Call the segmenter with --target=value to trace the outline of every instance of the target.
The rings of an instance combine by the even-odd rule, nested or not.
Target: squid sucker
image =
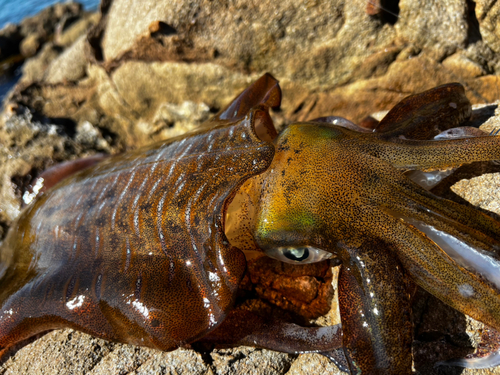
[[[0,247],[0,355],[4,355],[16,344],[42,332],[68,327],[105,339],[168,351],[196,342],[245,344],[293,353],[320,352],[352,374],[411,374],[412,356],[411,290],[416,284],[455,309],[496,330],[500,330],[500,221],[476,209],[441,198],[428,191],[430,186],[462,164],[500,159],[500,138],[464,125],[473,113],[461,84],[450,83],[404,99],[368,130],[340,117],[327,117],[289,124],[278,135],[268,110],[281,104],[281,92],[277,80],[267,73],[234,99],[227,108],[193,132],[120,155],[82,160],[51,169],[42,175],[45,185],[12,225]],[[341,324],[329,327],[308,327],[233,310],[239,286],[247,268],[246,251],[255,251],[295,265],[332,259],[339,264],[338,293]],[[459,365],[484,366],[488,359],[476,359]]]

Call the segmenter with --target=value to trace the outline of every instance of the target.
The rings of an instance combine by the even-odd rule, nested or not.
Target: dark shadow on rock
[[[436,362],[449,360],[458,358],[462,358],[474,351],[472,344],[466,332],[467,325],[465,316],[456,310],[448,306],[432,295],[419,288],[415,296],[413,306],[414,332],[413,355],[415,368],[418,373],[430,375],[457,375],[463,373],[463,368],[447,366],[435,366]]]
[[[394,25],[397,21],[399,17],[399,0],[371,0],[367,2],[366,13],[371,16],[379,19],[383,24],[387,24]]]
[[[88,31],[87,38],[88,44],[89,46],[88,57],[90,61],[101,62],[104,60],[104,56],[102,48],[102,40],[107,23],[108,13],[112,3],[112,0],[102,0],[99,7],[99,11],[101,12],[101,18],[99,22],[93,27]]]
[[[468,33],[468,43],[471,44],[482,41],[482,38],[479,26],[479,22],[476,16],[476,12],[475,11],[476,5],[475,1],[471,0],[466,1],[468,11],[467,15]]]
[[[382,9],[381,18],[384,23],[387,23],[391,25],[394,25],[397,21],[399,17],[399,0],[380,0],[381,7]]]
[[[69,118],[51,118],[46,120],[48,121],[48,122],[57,126],[58,133],[61,135],[66,135],[71,138],[73,138],[76,134],[76,127],[77,125],[75,121]]]
[[[27,339],[21,341],[15,344],[6,350],[0,358],[0,366],[4,364],[6,361],[12,357],[15,357],[18,351],[24,347],[34,342],[48,333],[52,331],[53,330],[49,330],[37,334]],[[7,229],[8,228],[5,228],[5,234]],[[4,226],[1,224],[0,222],[0,226]]]
[[[150,32],[152,37],[155,37],[159,35],[166,36],[177,34],[177,30],[173,27],[161,21],[157,21],[159,22],[153,23],[153,26],[150,26]]]

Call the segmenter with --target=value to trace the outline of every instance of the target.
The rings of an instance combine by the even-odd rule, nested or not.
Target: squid
[[[15,345],[45,331],[68,327],[105,339],[167,351],[196,342],[246,344],[294,353],[319,352],[329,357],[351,374],[410,374],[412,333],[411,310],[412,290],[416,284],[455,309],[500,331],[500,221],[476,209],[441,198],[428,191],[431,186],[462,164],[500,159],[500,137],[461,126],[471,115],[471,106],[460,84],[448,84],[404,99],[380,121],[367,128],[336,116],[289,124],[278,135],[268,110],[280,105],[281,93],[277,80],[267,73],[240,94],[226,108],[195,131],[116,156],[101,156],[57,166],[39,176],[33,198],[10,228],[0,247],[0,354],[5,355]],[[338,293],[341,324],[329,327],[307,327],[234,309],[236,296],[252,252],[297,265],[324,261],[339,264]]]

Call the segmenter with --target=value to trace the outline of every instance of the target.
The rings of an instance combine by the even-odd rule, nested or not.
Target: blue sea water
[[[51,5],[62,1],[52,0],[0,0],[0,29],[4,27],[6,23],[19,23],[24,17],[33,16],[45,8]],[[100,0],[81,0],[77,2],[82,4],[86,10],[96,10]]]
[[[7,77],[0,77],[0,109],[2,106],[2,102],[7,93],[12,89],[17,81],[20,77],[20,73],[16,72],[15,76],[6,78]]]
[[[57,0],[0,0],[0,30],[8,23],[12,23],[17,24],[26,17],[32,16],[49,6],[58,2]],[[1,102],[6,94],[15,84],[19,78],[21,71],[19,67],[13,77],[0,76],[0,108],[1,106]],[[84,9],[89,11],[96,10],[99,4],[100,0],[78,0],[84,7]]]

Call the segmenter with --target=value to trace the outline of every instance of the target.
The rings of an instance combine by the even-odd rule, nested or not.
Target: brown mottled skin
[[[25,210],[13,225],[2,245],[0,256],[1,285],[0,290],[0,348],[4,350],[14,343],[40,332],[61,327],[70,327],[108,339],[166,350],[170,350],[201,337],[216,327],[224,318],[232,305],[239,282],[245,270],[245,259],[242,253],[231,246],[225,238],[222,221],[223,207],[228,196],[247,178],[265,170],[272,159],[274,148],[271,142],[260,140],[255,131],[256,123],[268,121],[267,106],[279,106],[280,96],[276,81],[267,76],[255,83],[258,93],[249,109],[237,98],[219,118],[187,136],[176,138],[125,154],[105,159],[100,163],[67,178],[44,194]]]
[[[291,124],[276,139],[276,154],[264,180],[255,233],[256,242],[264,250],[279,247],[308,245],[334,253],[343,261],[339,279],[339,301],[345,349],[352,373],[409,374],[411,370],[411,328],[409,295],[405,288],[405,275],[409,274],[413,281],[451,306],[495,328],[500,330],[500,292],[476,275],[458,265],[424,234],[398,217],[416,218],[483,250],[498,260],[500,223],[479,211],[437,197],[407,179],[401,171],[413,169],[446,168],[478,160],[492,160],[500,158],[500,138],[487,136],[474,138],[439,141],[404,139],[406,126],[411,134],[416,134],[417,127],[404,116],[397,116],[391,111],[386,117],[400,119],[378,133],[360,133],[341,127],[311,122]],[[436,90],[453,91],[450,99],[446,94],[441,101],[447,111],[450,103],[460,103],[455,96],[464,89],[453,83],[410,98],[394,108],[397,112],[405,103],[415,111],[420,106],[425,114],[429,105],[435,107]],[[462,284],[469,284],[476,292],[472,297],[464,297],[457,288]],[[418,132],[430,137],[449,127],[436,128],[436,122],[430,121],[431,130]],[[457,116],[462,117],[465,111],[458,107]]]
[[[196,132],[129,153],[108,158],[74,175],[70,167],[56,172],[61,181],[26,208],[10,230],[0,249],[0,350],[4,351],[14,344],[43,331],[67,326],[111,340],[168,350],[198,340],[250,344],[291,352],[317,351],[336,359],[336,349],[342,347],[352,374],[411,374],[411,338],[410,279],[454,308],[500,330],[500,292],[477,275],[457,264],[407,219],[417,219],[451,235],[498,259],[500,223],[478,211],[434,196],[405,177],[405,170],[447,168],[475,161],[500,159],[500,137],[481,137],[440,141],[426,141],[470,116],[470,106],[459,84],[446,85],[406,99],[377,124],[375,132],[357,131],[355,125],[343,127],[330,124],[335,118],[292,124],[277,136],[267,110],[280,104],[281,93],[276,80],[267,73],[239,96],[221,113]],[[334,254],[342,263],[339,279],[339,302],[343,328],[304,328],[277,320],[269,321],[250,312],[231,312],[237,288],[245,270],[244,253],[230,244],[225,232],[225,211],[245,182],[256,188],[249,193],[257,203],[257,214],[242,223],[251,233],[252,240],[244,239],[265,251],[277,247],[312,246]],[[465,283],[476,291],[472,296],[462,296],[457,287]]]

